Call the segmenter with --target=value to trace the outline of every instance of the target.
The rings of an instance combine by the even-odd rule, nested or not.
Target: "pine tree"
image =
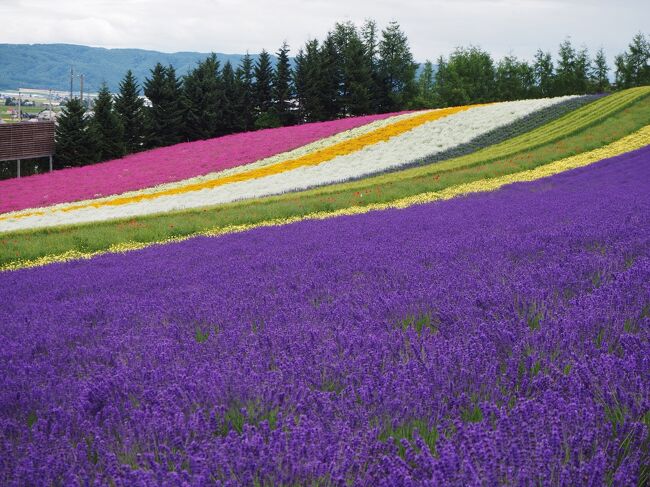
[[[269,113],[273,105],[272,98],[272,92],[273,70],[271,63],[271,57],[267,51],[263,50],[260,54],[255,64],[254,71],[255,80],[254,87],[256,115],[256,126],[261,127],[265,127],[267,118],[265,114]],[[258,121],[262,122],[258,124]]]
[[[112,96],[106,84],[107,83],[103,83],[99,91],[96,99],[94,105],[93,115],[90,122],[89,128],[95,144],[97,157],[98,161],[108,160],[123,157],[125,150],[123,141],[124,137],[124,129],[118,116],[114,110]]]
[[[136,80],[131,70],[128,70],[119,87],[119,92],[115,99],[114,106],[122,125],[124,129],[123,143],[126,153],[131,153],[136,152],[142,149],[144,134],[144,101],[139,97],[140,91]]]
[[[56,141],[56,157],[57,165],[64,166],[81,166],[95,162],[96,154],[93,138],[89,129],[84,106],[78,98],[73,98],[66,103],[60,115],[57,119],[55,143]]]
[[[366,61],[366,56],[365,47],[360,38],[355,34],[350,37],[343,53],[344,64],[343,75],[343,79],[345,87],[345,97],[343,101],[344,109],[344,113],[356,116],[371,113],[373,109],[372,93],[373,87],[373,81],[369,65]]]
[[[535,55],[535,59],[533,67],[537,93],[539,97],[549,97],[553,94],[555,83],[554,72],[554,68],[551,55],[550,53],[538,50]]]
[[[253,62],[251,56],[247,53],[243,58],[236,72],[236,77],[239,95],[237,103],[237,107],[240,114],[240,126],[241,132],[254,129],[255,113],[255,100]]]
[[[592,69],[592,65],[586,46],[576,52],[574,75],[574,79],[573,94],[586,94],[589,90],[589,76]]]
[[[642,33],[638,33],[633,37],[632,41],[629,45],[627,51],[616,56],[615,60],[616,70],[616,83],[618,88],[626,88],[650,84],[650,41]]]
[[[226,61],[221,74],[223,91],[222,108],[222,126],[225,133],[230,133],[242,131],[242,115],[238,105],[241,95],[239,91],[240,87],[230,61]]]
[[[336,49],[336,57],[338,61],[339,83],[337,92],[339,115],[360,115],[370,113],[372,106],[371,94],[373,87],[373,82],[365,46],[354,24],[350,22],[336,24],[331,36]]]
[[[151,106],[145,111],[146,117],[146,147],[158,147],[175,144],[183,140],[185,129],[183,121],[184,113],[182,98],[182,81],[177,79],[175,71],[172,66],[165,67],[159,63],[151,70],[151,77],[145,80],[144,89],[145,96],[149,99]]]
[[[340,90],[342,82],[342,61],[339,55],[334,37],[331,32],[322,44],[319,54],[316,59],[319,67],[312,72],[312,88],[314,95],[320,98],[319,104],[322,108],[322,120],[332,120],[338,118],[341,112],[340,106],[341,98]],[[320,79],[315,79],[316,76],[320,76]]]
[[[321,49],[318,41],[314,39],[307,42],[304,49],[300,49],[295,59],[294,82],[298,104],[300,121],[305,122],[310,122],[326,120],[325,108],[323,100],[325,99],[324,90],[324,84],[325,78],[322,73],[322,66]]]
[[[413,105],[414,108],[432,108],[436,106],[435,87],[433,65],[431,61],[427,60],[424,65],[423,69],[418,79],[418,93]]]
[[[576,52],[571,43],[570,39],[568,38],[560,44],[555,79],[554,96],[560,96],[574,94],[577,82],[576,77]]]
[[[361,36],[365,48],[366,60],[366,64],[368,65],[371,78],[370,94],[371,102],[371,109],[372,113],[378,112],[381,101],[381,87],[379,71],[378,44],[377,23],[371,19],[367,19],[364,24],[361,30]]]
[[[417,68],[408,44],[408,40],[397,22],[391,22],[387,28],[382,31],[382,38],[379,44],[379,51],[380,55],[379,70],[382,87],[382,98],[380,109],[384,111],[400,110],[408,106],[416,94],[415,76]]]
[[[277,61],[273,78],[273,88],[272,92],[273,102],[273,111],[278,120],[279,124],[285,126],[293,123],[293,116],[291,103],[294,96],[292,82],[292,74],[288,55],[289,51],[288,45],[285,41],[277,53]]]
[[[185,76],[183,86],[183,98],[185,105],[185,129],[188,140],[206,139],[221,135],[226,131],[223,125],[223,89],[219,61],[213,52],[209,57],[202,61]]]
[[[609,69],[603,48],[601,47],[596,53],[590,75],[590,81],[594,90],[598,93],[602,93],[606,91],[610,88],[610,84],[608,75]]]

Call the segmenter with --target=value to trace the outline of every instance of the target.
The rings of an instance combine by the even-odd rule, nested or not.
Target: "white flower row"
[[[401,114],[379,120],[351,129],[333,135],[310,143],[292,150],[284,152],[250,163],[195,177],[141,189],[94,199],[62,203],[45,207],[26,209],[0,214],[0,231],[4,231],[2,220],[32,213],[36,211],[41,212],[53,213],[70,207],[89,204],[98,205],[118,198],[129,197],[145,194],[154,194],[161,191],[170,190],[246,172],[255,169],[295,159],[306,155],[361,136],[374,131],[391,125],[397,122],[415,117],[432,110],[426,110]]]
[[[356,152],[338,157],[318,165],[302,167],[272,175],[226,185],[115,206],[88,207],[65,212],[56,211],[21,219],[0,221],[0,231],[107,220],[195,208],[232,202],[239,200],[274,195],[359,178],[410,164],[468,142],[476,137],[542,109],[564,101],[571,97],[506,102],[475,107],[422,125],[406,133],[364,148]]]

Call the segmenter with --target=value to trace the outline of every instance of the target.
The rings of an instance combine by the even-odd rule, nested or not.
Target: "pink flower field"
[[[83,167],[66,169],[24,178],[0,181],[0,213],[112,195],[203,175],[249,163],[297,148],[320,139],[379,120],[396,115],[392,113],[342,119],[340,120],[234,134],[212,139],[179,144],[130,155],[123,158]]]

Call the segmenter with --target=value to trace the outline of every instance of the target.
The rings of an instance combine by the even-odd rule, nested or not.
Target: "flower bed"
[[[167,188],[149,189],[131,194],[120,195],[106,199],[6,215],[0,217],[0,228],[24,228],[90,221],[97,221],[109,218],[133,216],[198,207],[282,193],[359,178],[372,174],[411,165],[457,146],[463,145],[483,134],[539,111],[575,98],[570,96],[550,99],[528,100],[479,106],[458,107],[426,112],[395,122],[341,142],[294,158],[290,157],[276,163],[248,169],[244,165],[236,174],[220,175],[197,182],[181,182]]]
[[[24,178],[0,181],[0,213],[66,202],[107,196],[198,176],[248,163],[299,147],[335,134],[394,116],[394,113],[342,119],[333,121],[230,135],[218,138],[181,144],[130,155],[121,159],[79,168],[72,168]]]
[[[314,484],[410,484],[585,484],[636,485],[647,450],[650,377],[647,373],[650,277],[650,191],[650,147],[577,170],[495,192],[410,208],[208,238],[92,260],[0,274],[0,290],[13,299],[1,302],[0,449],[0,478],[4,483],[73,484],[89,479],[97,484]]]

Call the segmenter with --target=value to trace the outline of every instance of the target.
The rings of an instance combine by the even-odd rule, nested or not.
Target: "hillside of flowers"
[[[0,304],[0,367],[0,483],[7,485],[550,485],[642,485],[647,481],[650,416],[650,218],[650,149],[646,147],[542,179],[451,200],[319,221],[308,221],[214,238],[196,238],[186,242],[0,274],[0,288],[7,299]]]
[[[224,485],[403,486],[581,485],[642,486],[650,479],[650,86],[603,95],[564,96],[394,113],[237,134],[158,149],[91,166],[0,182],[0,401],[0,485]]]
[[[196,173],[197,177],[120,194],[124,184],[137,184],[138,175],[123,177],[124,159],[79,169],[70,174],[70,178],[90,179],[89,171],[105,171],[112,174],[112,178],[103,180],[105,187],[102,191],[116,196],[30,209],[30,200],[43,184],[53,184],[47,177],[61,177],[64,171],[27,179],[24,184],[14,183],[14,192],[11,187],[5,189],[4,215],[0,215],[0,231],[10,231],[22,229],[99,221],[196,208],[283,193],[362,178],[374,174],[453,158],[499,142],[499,133],[502,140],[535,127],[593,101],[593,97],[561,97],[449,108],[391,116],[368,124],[368,117],[339,121],[336,126],[341,130],[344,122],[361,125],[309,144],[246,164],[241,164],[242,150],[254,155],[254,140],[243,140],[249,134],[241,134],[237,145],[231,136],[202,143],[184,144],[139,155],[143,158],[150,154],[148,168],[153,169],[158,152],[165,151],[163,162],[168,156],[187,171],[199,171],[194,161],[206,157],[203,148],[209,144],[220,159],[240,160],[238,164],[230,163],[225,165],[228,169],[208,174]],[[75,201],[87,193],[83,185],[66,184],[63,188],[73,192],[64,197],[63,191],[51,197],[60,200]],[[298,137],[323,131],[323,124],[309,124],[282,131],[294,130]],[[278,152],[284,141],[275,139],[272,131],[264,131]],[[185,164],[185,152],[192,152],[194,158]],[[11,205],[24,211],[8,212]],[[328,123],[327,127],[330,131],[334,123]],[[164,167],[158,177],[165,175]]]

